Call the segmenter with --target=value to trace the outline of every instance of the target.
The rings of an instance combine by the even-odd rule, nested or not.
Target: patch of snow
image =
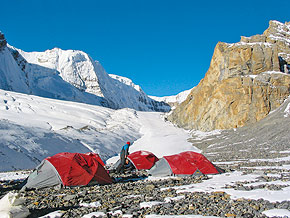
[[[259,45],[269,47],[273,46],[273,44],[266,42],[253,42],[249,43],[245,42],[239,42],[235,43],[227,43],[229,47],[239,46],[250,45],[250,46]]]
[[[278,153],[290,153],[290,150],[286,150],[288,151],[281,151]]]
[[[167,197],[164,199],[166,203],[167,202],[168,202],[180,200],[185,198],[185,195],[179,195],[181,196],[171,197]]]
[[[232,164],[236,164],[247,161],[249,160],[242,160],[240,161],[232,161],[220,162],[216,161],[218,162],[212,162],[215,164],[219,164],[217,165],[223,164],[221,165]],[[207,154],[208,156],[208,153]]]
[[[270,209],[272,210],[267,210],[263,212],[262,213],[267,216],[270,217],[290,217],[290,211],[286,209]]]
[[[153,201],[149,202],[141,202],[140,204],[140,208],[152,208],[150,207],[157,205],[165,203],[163,202],[156,201]]]
[[[290,117],[290,102],[286,107],[284,111],[285,115],[284,113],[284,117]]]
[[[197,130],[193,130],[192,132],[191,130],[191,134],[195,137],[196,140],[203,140],[208,137],[213,136],[220,135],[222,131],[223,130],[214,130],[209,132],[205,132]]]
[[[219,191],[225,192],[230,195],[232,199],[237,199],[241,198],[252,199],[256,200],[262,198],[271,202],[277,202],[275,201],[281,202],[285,200],[288,201],[290,200],[290,186],[284,188],[280,190],[274,190],[276,191],[265,189],[256,189],[249,191],[244,191],[225,188],[227,184],[228,185],[232,185],[237,182],[252,181],[256,181],[259,176],[261,175],[257,174],[250,174],[244,175],[242,172],[237,171],[218,175],[210,175],[208,180],[203,181],[202,183],[186,185],[182,186],[174,187],[177,193],[194,192],[205,192],[209,193]],[[285,181],[284,185],[288,185],[290,183]],[[161,190],[165,190],[169,188],[164,188]]]
[[[64,211],[58,210],[53,212],[52,212],[38,218],[61,218],[64,213]]]
[[[145,215],[145,218],[218,218],[215,216],[210,216],[194,215]]]
[[[18,180],[22,180],[27,178],[31,172],[32,171],[19,171],[15,172],[4,172],[6,173],[1,172],[0,175],[0,181],[5,181]]]
[[[277,41],[283,41],[289,44],[290,44],[290,39],[287,39],[286,37],[274,35],[269,35],[269,39],[270,38]]]
[[[135,198],[142,197],[142,195],[127,195],[129,196],[125,196],[125,198]]]
[[[279,162],[286,161],[290,161],[290,156],[286,156],[288,157],[277,158],[271,159],[252,159],[248,161],[253,162],[258,162],[262,161],[273,162]]]
[[[267,172],[267,176],[270,177],[281,177],[281,175],[280,174],[268,173]]]
[[[250,78],[255,79],[257,76],[258,75],[249,75]]]
[[[261,73],[264,74],[277,74],[290,76],[290,74],[288,74],[278,71],[268,71]]]
[[[282,166],[261,166],[247,167],[242,167],[240,168],[253,169],[279,169],[290,170],[290,165],[284,165]]]
[[[101,203],[97,201],[98,202],[83,203],[85,202],[80,203],[79,205],[82,207],[91,207],[96,208],[101,206]]]
[[[124,213],[120,210],[115,210],[117,211],[109,212],[114,216],[122,215]]]
[[[98,217],[102,217],[106,215],[104,212],[92,212],[92,213],[84,215],[84,216],[81,217],[83,218],[87,218]]]

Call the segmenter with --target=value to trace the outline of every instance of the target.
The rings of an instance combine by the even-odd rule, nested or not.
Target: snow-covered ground
[[[164,156],[175,154],[185,151],[189,151],[202,152],[195,147],[189,142],[187,140],[190,136],[189,132],[182,129],[174,126],[169,122],[165,122],[162,118],[161,114],[153,112],[138,112],[138,120],[141,124],[140,132],[143,136],[135,142],[130,149],[132,152],[140,150],[150,151],[160,158]]]
[[[103,107],[50,99],[0,90],[0,149],[1,153],[0,166],[0,171],[34,168],[44,158],[60,152],[86,152],[93,151],[99,153],[104,160],[113,155],[117,154],[122,144],[128,141],[134,141],[141,136],[139,130],[141,126],[139,124],[136,111],[131,109],[126,109],[114,110]]]

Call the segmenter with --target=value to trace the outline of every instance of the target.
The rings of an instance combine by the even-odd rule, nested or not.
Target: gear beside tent
[[[212,174],[216,174],[223,173],[224,171],[211,163],[207,158],[202,155],[202,154],[190,151],[186,151],[188,152],[183,152],[179,154],[169,156],[165,156],[158,161],[148,172],[150,175],[158,177],[167,176],[187,176],[191,175]]]
[[[147,170],[151,169],[154,165],[159,159],[152,153],[147,151],[137,151],[128,155],[128,157],[127,157],[129,160],[134,166],[137,170]]]
[[[111,178],[108,174],[104,167],[104,164],[98,154],[92,153],[83,154],[79,153],[71,153],[66,152],[62,153],[59,153],[51,157],[44,159],[29,176],[26,183],[23,188],[41,188],[55,186],[59,185],[68,186],[84,186],[90,184],[110,184],[113,182]]]

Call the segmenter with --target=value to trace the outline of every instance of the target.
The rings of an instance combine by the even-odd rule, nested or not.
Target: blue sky
[[[1,2],[0,23],[0,29],[5,35],[9,44],[26,51],[42,51],[56,47],[64,49],[72,49],[85,51],[94,59],[100,61],[108,73],[120,75],[132,79],[134,83],[140,85],[147,94],[158,96],[173,95],[196,86],[204,76],[209,66],[215,45],[219,41],[232,43],[240,41],[240,35],[249,36],[262,33],[268,26],[269,20],[290,21],[290,17],[286,7],[290,0],[280,0],[279,3],[271,0],[220,1],[168,0],[86,0],[79,1],[73,0],[52,0],[48,1],[40,0],[11,0]]]

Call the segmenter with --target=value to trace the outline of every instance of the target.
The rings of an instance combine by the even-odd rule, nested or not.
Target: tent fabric
[[[162,158],[157,162],[155,164],[148,172],[150,175],[158,177],[171,176],[173,176],[173,173],[169,164],[166,159]]]
[[[169,156],[165,156],[159,161],[156,164],[150,171],[149,169],[149,174],[153,175],[154,176],[160,176],[183,175],[193,175],[198,174],[199,170],[202,174],[217,174],[221,172],[205,157],[202,154],[190,151],[186,151],[188,152],[182,152],[182,153]],[[165,160],[168,164],[168,165],[164,164]],[[160,164],[159,162],[162,160]],[[168,168],[169,165],[170,170]]]
[[[147,170],[151,169],[154,165],[159,159],[152,153],[147,151],[137,151],[128,155],[128,157],[127,157],[129,160],[134,166],[137,170]]]
[[[90,153],[86,153],[86,155],[91,155],[92,154],[96,157],[94,157],[104,168],[105,166],[105,164],[99,155],[95,153],[89,152]]]
[[[30,175],[27,180],[25,187],[29,189],[34,188],[41,188],[59,185],[59,184],[63,184],[62,183],[61,179],[57,171],[54,167],[49,161],[45,160],[43,160]]]
[[[51,157],[44,159],[40,165],[36,169],[28,178],[25,187],[28,188],[40,188],[54,186],[60,184],[67,186],[82,186],[87,185],[92,183],[105,184],[109,184],[113,182],[111,178],[103,166],[104,164],[100,157],[96,154],[92,153],[83,154],[79,153],[71,153],[66,152],[62,153],[59,153]]]
[[[60,153],[55,155],[51,157],[46,158],[57,170],[61,178],[62,182],[64,186],[73,186],[88,185],[92,179],[96,180],[100,184],[105,184],[112,183],[112,179],[111,179],[101,163],[98,162],[99,156],[92,153],[87,154],[75,153],[71,153],[66,152]]]

